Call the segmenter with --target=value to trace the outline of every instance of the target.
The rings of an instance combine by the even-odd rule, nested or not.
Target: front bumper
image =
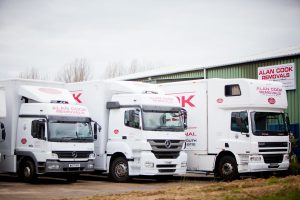
[[[272,171],[279,171],[288,170],[290,163],[288,159],[283,159],[282,161],[278,162],[270,162],[266,163],[263,158],[261,160],[257,161],[251,161],[249,160],[245,162],[242,161],[238,163],[238,169],[239,173],[257,172]]]
[[[157,159],[152,152],[148,151],[143,151],[140,155],[139,159],[134,159],[133,161],[129,161],[128,163],[129,167],[129,175],[132,176],[144,175],[148,176],[163,175],[178,175],[185,174],[187,169],[187,154],[184,152],[180,152],[179,156],[175,159]]]
[[[94,171],[94,164],[93,160],[85,161],[62,161],[64,162],[57,160],[46,160],[44,173],[79,173],[90,172]]]

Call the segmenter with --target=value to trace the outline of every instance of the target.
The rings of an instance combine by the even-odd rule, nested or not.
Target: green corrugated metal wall
[[[296,73],[296,90],[291,90],[287,91],[288,101],[288,107],[287,111],[289,114],[291,121],[291,123],[300,124],[300,109],[299,105],[300,97],[300,80],[299,82],[300,75],[300,70],[296,70],[300,65],[300,55],[295,56],[273,59],[257,61],[239,64],[233,64],[233,65],[210,68],[206,69],[206,78],[250,78],[257,79],[257,69],[258,67],[289,63],[295,63]],[[137,79],[136,80],[148,82],[160,83],[176,81],[188,80],[195,79],[204,78],[204,70],[198,70],[173,74],[164,75]]]

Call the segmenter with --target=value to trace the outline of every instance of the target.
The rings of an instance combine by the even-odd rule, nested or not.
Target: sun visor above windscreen
[[[68,90],[60,88],[43,87],[37,86],[30,86],[24,85],[19,88],[18,95],[19,93],[19,95],[38,102],[43,103],[65,103],[74,104],[76,103],[72,95]]]

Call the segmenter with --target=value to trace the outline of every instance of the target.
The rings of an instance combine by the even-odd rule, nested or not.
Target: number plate
[[[78,167],[80,167],[80,164],[69,164],[69,167],[73,168]]]
[[[278,168],[279,166],[279,164],[275,163],[270,163],[268,167],[271,168]]]

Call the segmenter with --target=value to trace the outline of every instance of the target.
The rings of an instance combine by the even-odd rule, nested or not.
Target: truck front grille
[[[54,151],[51,153],[54,153],[58,155],[58,158],[67,158],[65,159],[70,158],[89,158],[89,155],[93,153],[93,151]]]
[[[267,163],[282,163],[283,159],[283,154],[266,154],[262,155],[264,159],[264,162]]]
[[[176,159],[179,155],[181,150],[184,143],[184,140],[148,140],[152,148],[152,152],[158,160],[159,159]]]
[[[159,164],[155,166],[158,168],[176,168],[176,164]]]
[[[259,152],[284,152],[284,153],[288,151],[288,143],[286,142],[258,142]]]
[[[159,169],[158,171],[161,173],[173,173],[177,170],[175,169]]]
[[[264,147],[262,148],[267,147],[288,147],[288,143],[286,142],[259,142],[258,145],[260,147]]]

